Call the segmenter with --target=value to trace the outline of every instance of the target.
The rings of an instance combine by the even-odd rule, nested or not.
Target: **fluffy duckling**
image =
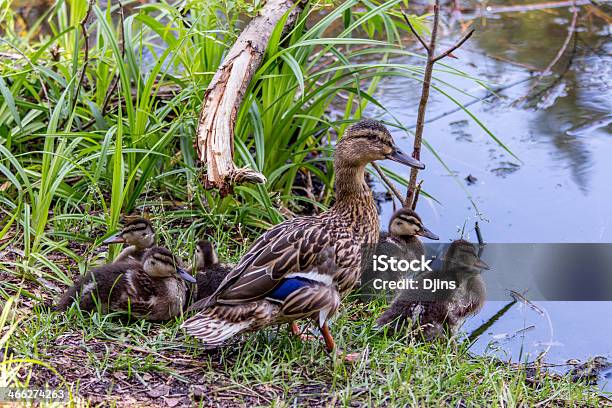
[[[126,311],[136,318],[157,321],[167,320],[180,314],[186,302],[187,286],[184,281],[195,283],[194,278],[186,271],[180,267],[180,262],[170,251],[161,247],[152,247],[145,252],[142,263],[134,261],[117,262],[93,269],[75,282],[73,286],[63,295],[55,310],[64,311],[77,299],[82,310],[95,311],[98,305],[104,314],[112,311]]]
[[[376,250],[376,255],[385,255],[401,260],[405,260],[409,261],[419,259],[427,253],[419,237],[425,237],[437,241],[439,237],[424,226],[420,216],[414,211],[408,208],[401,208],[394,213],[389,222],[388,232],[381,232]],[[403,278],[402,272],[394,271],[389,269],[383,272],[373,270],[371,263],[365,265],[364,273],[361,284],[361,300],[366,301],[381,294],[379,290],[374,289],[373,284],[375,280],[392,281],[397,281]]]
[[[378,326],[390,325],[391,333],[410,324],[416,324],[422,332],[425,339],[430,340],[441,337],[446,334],[455,335],[468,317],[477,313],[483,307],[486,291],[484,282],[480,274],[482,269],[489,269],[488,265],[478,257],[478,253],[474,245],[464,240],[455,240],[449,247],[446,254],[442,270],[422,274],[417,281],[419,290],[405,290],[401,291],[389,308],[377,320]],[[448,287],[433,292],[424,289],[425,280],[443,282],[454,283],[454,288]]]
[[[425,254],[425,249],[418,237],[420,236],[439,241],[439,237],[424,226],[420,216],[415,211],[408,208],[401,208],[394,213],[389,221],[388,233],[381,233],[379,242],[390,244],[398,248],[399,252],[403,259],[417,259]]]
[[[191,294],[193,302],[211,296],[220,285],[223,280],[233,268],[233,265],[220,263],[214,246],[212,243],[206,240],[201,240],[196,243],[195,261],[192,267],[192,272],[196,274],[196,287]]]
[[[114,263],[119,263],[127,261],[135,261],[142,262],[145,251],[155,245],[155,233],[152,224],[147,220],[143,218],[136,218],[126,224],[120,232],[111,236],[102,242],[106,244],[124,243],[128,244],[114,261]]]

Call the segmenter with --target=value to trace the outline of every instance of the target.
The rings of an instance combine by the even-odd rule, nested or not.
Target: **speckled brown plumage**
[[[335,314],[340,304],[340,295],[335,284],[330,284],[314,281],[309,282],[291,293],[284,299],[267,298],[235,305],[217,304],[199,313],[195,319],[187,321],[184,326],[192,335],[202,338],[207,347],[216,347],[221,345],[236,334],[255,331],[271,325],[291,322],[297,319],[309,318],[315,321],[319,327],[323,327],[329,318]],[[331,283],[337,271],[334,247],[328,247],[321,252],[308,272],[328,276]]]
[[[217,330],[223,319],[214,320],[215,313],[220,313],[228,307],[236,306],[246,314],[250,313],[252,307],[245,304],[266,299],[268,295],[288,279],[311,270],[315,264],[319,253],[330,246],[335,251],[336,269],[333,280],[341,295],[347,294],[360,279],[363,244],[374,244],[378,238],[379,230],[378,214],[371,192],[364,179],[366,165],[372,161],[388,158],[404,163],[421,167],[422,165],[404,154],[394,145],[393,140],[385,127],[377,121],[365,120],[350,126],[336,146],[334,161],[336,174],[335,192],[336,200],[331,209],[319,215],[299,217],[284,222],[272,228],[256,240],[254,244],[224,280],[212,296],[193,305],[190,310],[205,309],[202,313],[186,321],[184,325],[188,332],[208,342],[210,331]],[[234,327],[237,333],[244,330]]]

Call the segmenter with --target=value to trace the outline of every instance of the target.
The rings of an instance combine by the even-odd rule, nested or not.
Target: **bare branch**
[[[414,198],[411,205],[411,208],[414,212],[416,209],[417,203],[419,198],[422,187],[423,181],[422,179],[418,184],[416,188]]]
[[[372,165],[375,170],[376,170],[383,182],[386,186],[396,197],[399,201],[402,206],[406,206],[404,200],[402,196],[393,183],[388,178],[378,164],[372,161]]]
[[[439,14],[440,9],[439,0],[436,0],[434,6],[434,19],[432,31],[429,48],[430,52],[430,59],[432,58],[435,52],[436,43],[437,39],[437,35],[439,23]]]
[[[552,69],[558,62],[565,52],[571,40],[575,33],[576,29],[577,20],[579,12],[579,7],[574,6],[573,14],[571,23],[568,29],[568,33],[561,48],[559,50],[555,57],[548,65],[544,70],[542,74],[544,77],[550,74]]]
[[[426,109],[430,91],[432,75],[434,66],[437,61],[452,54],[452,52],[461,46],[473,34],[473,30],[468,33],[456,44],[438,56],[435,56],[436,44],[439,26],[440,12],[439,0],[436,0],[434,7],[434,18],[431,36],[429,45],[425,46],[428,52],[428,57],[424,72],[421,96],[418,108],[418,112],[414,140],[412,157],[420,161],[420,155],[424,128]],[[418,169],[411,168],[408,187],[405,204],[415,209],[418,198],[417,181]],[[424,43],[422,39],[418,39]]]
[[[410,22],[406,12],[403,8],[401,8],[401,12],[404,19],[406,23],[414,35],[421,44],[429,54],[430,52],[429,47],[421,37]]]
[[[90,16],[91,12],[94,2],[94,0],[89,0],[87,9],[84,17],[80,23],[81,30],[84,38],[84,59],[82,67],[76,87],[71,106],[70,113],[74,110],[76,106],[78,98],[78,94],[85,78],[87,66],[89,61],[89,39],[86,24]]]
[[[471,30],[453,46],[446,51],[441,54],[433,59],[433,62],[436,62],[448,56],[451,56],[451,53],[463,45],[473,34],[475,30]]]

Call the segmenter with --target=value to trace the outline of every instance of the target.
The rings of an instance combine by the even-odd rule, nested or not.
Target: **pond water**
[[[426,125],[424,135],[452,173],[429,151],[423,151],[421,158],[428,168],[419,175],[425,180],[423,188],[442,204],[422,197],[417,208],[427,227],[445,240],[457,239],[464,224],[469,237],[474,241],[473,222],[479,220],[485,241],[499,243],[533,243],[612,242],[612,44],[609,40],[611,19],[595,6],[580,7],[577,43],[571,41],[564,55],[554,69],[557,74],[567,68],[569,56],[573,54],[571,67],[554,87],[533,101],[524,99],[538,93],[532,90],[542,70],[552,61],[564,42],[573,12],[567,7],[537,11],[502,13],[472,19],[464,14],[462,23],[477,29],[475,35],[455,54],[459,59],[445,59],[445,63],[487,82],[493,88],[508,87],[497,95],[478,102],[488,92],[470,80],[441,73],[433,75],[450,82],[475,97],[443,88],[463,103],[472,103],[469,108],[521,161],[507,153],[473,120],[444,95],[432,90],[426,119],[435,119]],[[612,360],[612,324],[610,320],[612,302],[557,302],[535,301],[547,314],[543,315],[518,302],[487,328],[472,347],[474,351],[522,361],[533,361],[543,350],[548,350],[546,361],[562,365],[567,360],[604,356]],[[382,82],[375,97],[406,126],[415,125],[421,83],[396,77]],[[469,320],[464,329],[468,333],[482,325],[499,311],[508,301],[489,301],[479,315]],[[441,48],[457,39],[448,32],[459,33],[460,19],[443,35]],[[413,140],[402,131],[395,131],[394,136],[410,152]],[[391,202],[383,203],[381,222],[385,230],[393,208]],[[383,110],[371,108],[365,115],[393,121]],[[603,389],[612,391],[605,372],[601,382]],[[407,171],[391,163],[384,163],[397,172]],[[407,58],[395,62],[418,63],[417,59]],[[550,84],[556,75],[541,82]]]

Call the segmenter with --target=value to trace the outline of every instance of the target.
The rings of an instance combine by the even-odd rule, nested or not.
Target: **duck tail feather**
[[[208,348],[213,348],[218,347],[224,344],[233,337],[237,335],[251,330],[252,322],[248,319],[229,319],[224,317],[224,310],[218,310],[231,308],[233,306],[217,306],[210,309],[205,310],[195,315],[184,322],[182,327],[189,334],[197,338]]]

